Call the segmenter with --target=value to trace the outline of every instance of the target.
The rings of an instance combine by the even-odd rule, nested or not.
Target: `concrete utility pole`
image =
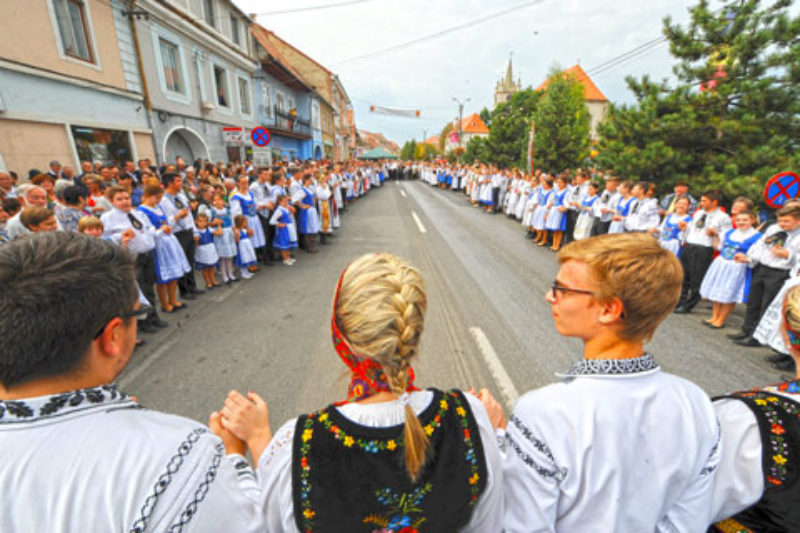
[[[464,105],[471,100],[471,98],[467,98],[463,101],[462,101],[454,97],[453,96],[453,100],[458,104],[459,110],[458,133],[458,146],[461,147],[462,145],[462,132],[463,110]]]

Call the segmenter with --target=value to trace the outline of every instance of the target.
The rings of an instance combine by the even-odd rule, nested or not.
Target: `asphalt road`
[[[410,260],[424,275],[428,292],[428,311],[420,358],[415,366],[419,386],[456,387],[488,387],[509,407],[522,392],[545,385],[582,355],[580,342],[558,336],[543,296],[558,270],[554,253],[525,241],[521,225],[500,215],[490,215],[470,206],[462,194],[434,189],[420,182],[388,182],[348,208],[333,243],[312,256],[299,250],[297,264],[263,269],[253,279],[216,289],[190,302],[186,311],[166,316],[172,326],[156,335],[142,336],[148,343],[135,352],[131,363],[119,380],[124,390],[138,396],[143,405],[205,421],[209,412],[219,407],[230,388],[257,391],[268,400],[274,428],[295,415],[344,399],[347,382],[345,368],[331,346],[329,325],[332,299],[338,276],[350,260],[364,253],[387,250]],[[745,348],[734,345],[723,334],[736,331],[742,320],[742,309],[737,310],[724,331],[710,331],[700,321],[710,315],[710,304],[701,304],[691,315],[670,315],[648,347],[665,370],[692,379],[711,395],[779,381],[780,377],[762,358],[772,352],[765,348]]]

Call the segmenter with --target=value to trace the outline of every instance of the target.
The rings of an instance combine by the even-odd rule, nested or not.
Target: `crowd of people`
[[[350,373],[348,389],[326,406],[287,421],[273,433],[267,403],[259,393],[231,391],[209,417],[208,425],[144,408],[113,383],[131,359],[136,337],[136,318],[145,313],[138,294],[132,251],[115,243],[74,232],[42,232],[24,236],[0,248],[0,315],[13,318],[0,321],[0,446],[8,459],[0,464],[0,483],[13,496],[0,500],[0,530],[8,533],[98,531],[363,532],[367,533],[588,531],[727,532],[794,531],[799,515],[797,452],[800,447],[800,375],[779,384],[709,399],[692,381],[664,372],[644,346],[680,300],[683,270],[677,257],[644,233],[602,235],[569,243],[558,254],[560,269],[544,300],[551,306],[556,333],[583,341],[583,354],[555,383],[524,393],[508,416],[489,391],[418,389],[414,368],[422,341],[428,297],[422,274],[407,261],[385,252],[358,257],[344,269],[334,290],[331,323],[333,351]],[[782,303],[780,329],[794,358],[800,357],[800,288],[791,288]]]
[[[766,358],[777,370],[792,371],[795,365],[778,330],[776,319],[785,291],[800,283],[800,201],[790,200],[774,212],[757,212],[753,199],[738,197],[727,203],[719,190],[702,191],[696,200],[686,182],[676,183],[672,192],[658,201],[655,183],[623,181],[613,173],[604,174],[593,169],[568,170],[554,176],[537,170],[531,176],[516,170],[505,170],[484,166],[421,164],[414,169],[423,181],[438,188],[463,193],[471,204],[493,214],[501,213],[520,222],[526,238],[557,253],[564,244],[602,234],[647,233],[680,259],[684,274],[681,295],[673,313],[689,314],[702,299],[712,302],[712,315],[702,321],[707,327],[717,330],[724,328],[737,304],[746,304],[741,331],[727,335],[736,344],[747,347],[770,346],[776,353]]]
[[[76,175],[72,168],[51,160],[48,171],[29,170],[29,179],[20,184],[17,173],[0,171],[0,246],[29,233],[56,231],[78,232],[113,241],[136,254],[137,277],[142,301],[149,309],[138,330],[148,334],[168,326],[158,312],[170,314],[186,308],[186,301],[224,285],[251,278],[261,265],[274,266],[278,261],[289,267],[297,261],[296,248],[316,254],[316,243],[329,244],[348,206],[387,179],[385,165],[351,162],[339,166],[317,161],[280,163],[268,168],[257,168],[250,164],[199,162],[189,165],[179,156],[174,163],[155,168],[148,159],[116,165],[85,161],[81,163],[82,174]]]

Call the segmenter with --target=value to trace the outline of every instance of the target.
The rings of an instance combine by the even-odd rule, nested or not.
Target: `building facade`
[[[145,96],[149,103],[155,152],[158,163],[173,162],[178,156],[187,161],[202,159],[217,161],[240,161],[252,159],[251,129],[258,124],[253,75],[257,68],[253,41],[248,30],[250,19],[228,0],[138,0],[134,5],[146,18],[134,19],[135,37],[145,82]]]
[[[567,76],[572,78],[582,85],[584,89],[584,99],[587,110],[590,116],[590,137],[596,140],[598,124],[606,118],[609,101],[606,97],[594,83],[585,71],[578,64],[562,72]],[[549,80],[545,80],[536,90],[545,90]]]
[[[496,84],[494,95],[494,108],[496,108],[499,104],[508,102],[513,94],[521,90],[521,80],[514,81],[512,61],[510,57],[509,59],[505,74]]]
[[[489,129],[481,118],[479,114],[475,113],[462,119],[460,129],[457,119],[451,133],[445,138],[445,153],[453,150],[460,146],[464,149],[472,139],[477,137],[488,138],[490,133]],[[459,141],[459,134],[461,137]]]
[[[0,47],[3,51],[0,61],[0,166],[17,172],[23,177],[29,169],[46,170],[50,160],[55,159],[79,169],[79,161],[85,160],[121,163],[146,157],[153,158],[152,130],[149,123],[135,56],[131,54],[132,26],[126,12],[127,4],[118,0],[37,0],[29,2],[0,2],[0,16],[6,23],[0,35]]]

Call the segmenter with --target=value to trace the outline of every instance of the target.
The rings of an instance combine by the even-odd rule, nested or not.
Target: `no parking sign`
[[[772,177],[767,183],[764,190],[764,198],[766,203],[773,208],[779,208],[783,206],[787,200],[795,198],[800,194],[800,176],[792,172],[781,172]]]
[[[266,128],[262,127],[257,127],[252,130],[251,135],[252,140],[254,144],[260,147],[264,147],[270,143],[271,137],[269,132]]]

